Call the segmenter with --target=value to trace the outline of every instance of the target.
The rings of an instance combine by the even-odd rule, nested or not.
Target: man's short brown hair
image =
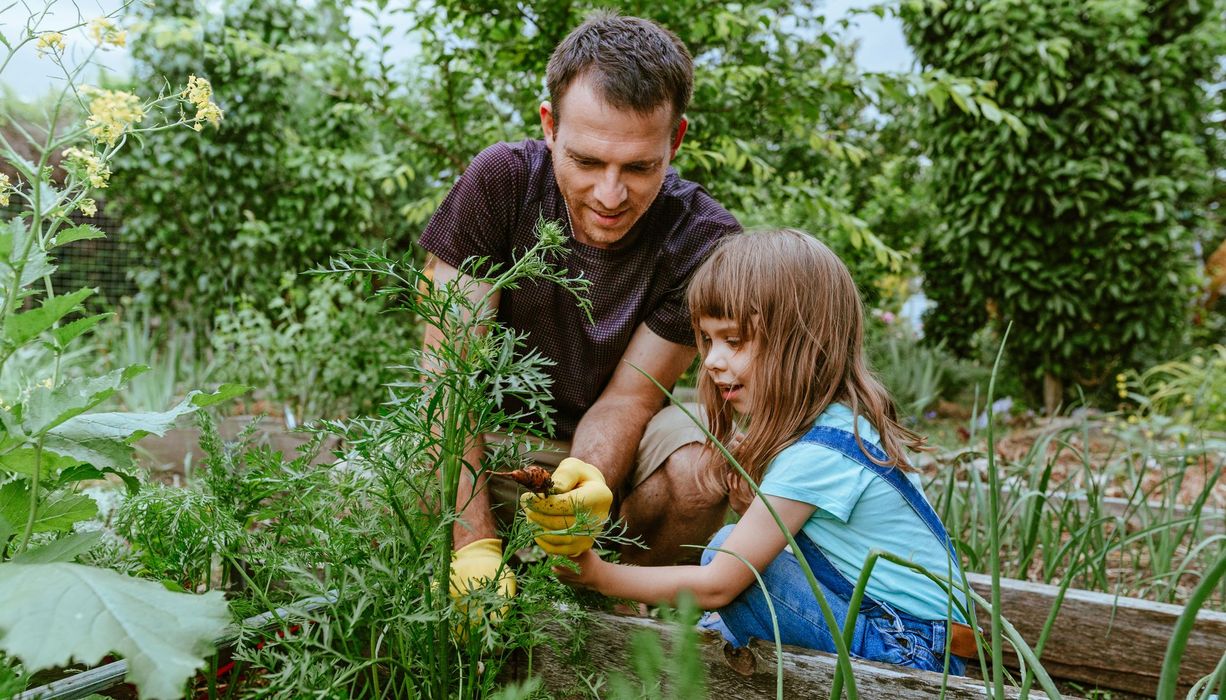
[[[593,86],[611,106],[647,114],[664,104],[670,104],[674,128],[679,122],[692,96],[693,84],[693,61],[683,42],[672,32],[651,21],[634,17],[624,17],[608,11],[601,11],[594,14],[565,38],[555,49],[548,63],[546,76],[555,122],[560,120],[559,105],[568,88],[580,75],[593,78]]]

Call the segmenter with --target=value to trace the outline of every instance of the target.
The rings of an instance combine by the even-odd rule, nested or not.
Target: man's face
[[[653,202],[663,182],[668,165],[680,144],[687,126],[684,119],[676,132],[671,129],[671,106],[666,104],[647,115],[611,107],[594,91],[586,77],[581,76],[572,83],[561,101],[561,121],[555,121],[553,107],[547,102],[541,103],[540,114],[546,143],[550,149],[558,185],[569,209],[575,238],[584,244],[601,248],[610,247],[622,239]]]

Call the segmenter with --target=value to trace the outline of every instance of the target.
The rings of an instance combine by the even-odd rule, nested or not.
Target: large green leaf
[[[0,600],[13,602],[0,607],[0,650],[21,660],[24,666],[33,671],[65,665],[71,660],[92,665],[111,652],[121,654],[129,664],[128,680],[136,685],[142,698],[181,698],[184,682],[202,665],[216,638],[222,635],[230,619],[223,595],[216,591],[200,596],[170,592],[158,583],[127,577],[112,571],[68,563],[32,564],[0,564]]]
[[[97,505],[93,499],[85,495],[72,493],[53,493],[39,503],[32,529],[33,533],[52,531],[68,532],[75,523],[92,518],[97,514]],[[30,494],[30,482],[25,479],[18,479],[0,487],[0,516],[17,528],[23,530],[28,521],[31,503]]]
[[[83,463],[87,463],[99,469],[112,469],[121,471],[133,466],[133,449],[125,439],[97,438],[80,438],[59,436],[54,429],[44,437],[44,448],[76,459]]]
[[[34,549],[29,549],[11,559],[12,563],[30,564],[64,562],[71,562],[78,556],[88,551],[101,541],[102,533],[99,529],[95,531],[76,533],[61,537],[47,544]]]
[[[20,314],[10,316],[4,320],[4,332],[6,340],[14,345],[19,346],[51,327],[68,313],[78,308],[81,303],[93,293],[92,289],[84,288],[72,293],[54,297],[45,300],[39,308]]]
[[[72,379],[54,388],[36,387],[25,404],[22,426],[27,435],[38,436],[74,417],[100,404],[131,379],[150,369],[143,365],[135,365],[112,371],[100,377]]]
[[[179,417],[192,413],[200,408],[220,402],[249,391],[249,387],[227,384],[214,393],[192,392],[173,408],[163,412],[145,412],[141,413],[115,412],[97,413],[74,416],[51,430],[49,434],[62,439],[84,443],[99,440],[121,440],[129,442],[151,433],[160,436],[173,427]]]
[[[53,477],[64,469],[80,464],[80,460],[69,456],[59,455],[45,448],[39,456],[36,449],[27,447],[8,452],[0,456],[0,472],[19,473],[31,478],[34,474],[35,462],[39,462],[40,477]]]

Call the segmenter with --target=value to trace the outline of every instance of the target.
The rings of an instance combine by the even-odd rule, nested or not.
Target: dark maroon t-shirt
[[[571,236],[568,253],[555,261],[574,276],[580,273],[592,283],[588,291],[595,323],[590,323],[569,292],[552,282],[531,281],[501,293],[497,320],[505,326],[527,333],[526,346],[557,363],[546,370],[554,379],[552,389],[557,439],[570,440],[583,413],[594,403],[611,377],[640,322],[665,340],[692,346],[694,342],[684,295],[688,279],[721,236],[741,230],[738,222],[699,185],[684,180],[670,167],[655,201],[614,249],[599,249],[574,240],[545,142],[527,139],[518,143],[498,143],[478,155],[454,186],[421,235],[419,245],[456,269],[471,256],[488,256],[492,262],[508,265],[536,242],[535,227],[539,217],[560,222]]]

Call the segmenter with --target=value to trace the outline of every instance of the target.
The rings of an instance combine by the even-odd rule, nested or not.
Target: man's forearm
[[[483,472],[475,484],[472,472],[466,467],[461,470],[461,474],[457,489],[456,505],[460,517],[453,525],[453,535],[454,547],[458,549],[476,540],[497,537],[497,532],[489,489],[489,474]],[[465,462],[478,468],[484,455],[484,443],[479,438],[474,445],[468,448],[464,456]]]
[[[626,482],[632,473],[639,445],[648,423],[659,406],[647,406],[642,401],[620,400],[602,400],[593,405],[584,416],[577,428],[572,442],[571,455],[595,466],[602,472],[610,488],[616,493],[626,486]]]

